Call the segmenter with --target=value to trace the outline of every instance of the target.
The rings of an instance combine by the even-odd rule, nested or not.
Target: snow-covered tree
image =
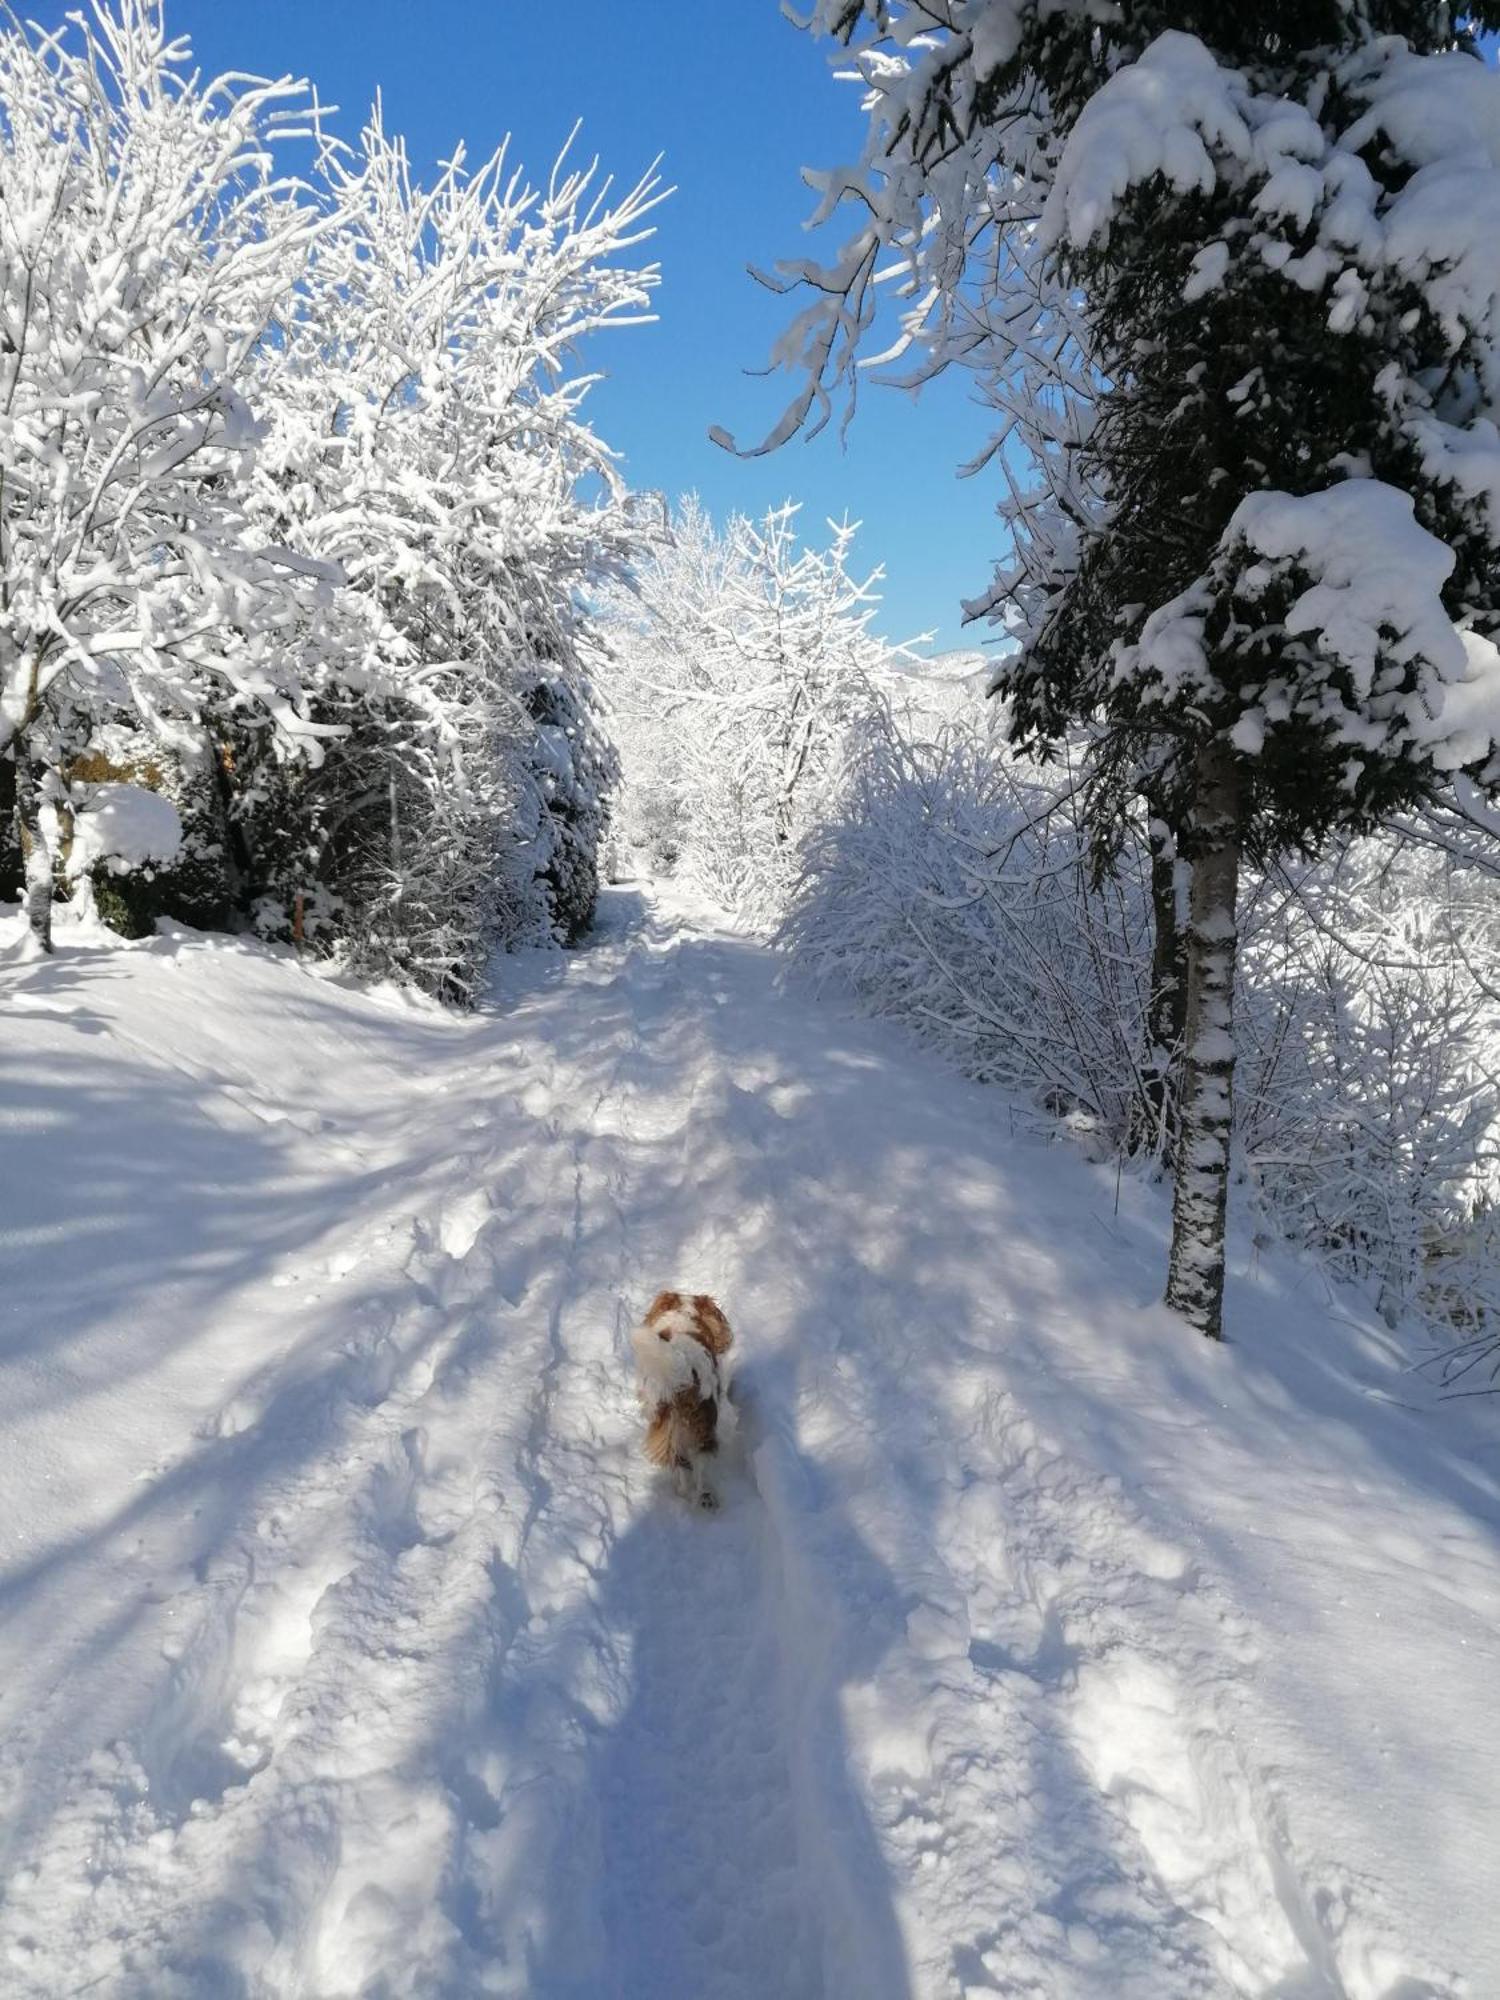
[[[271,419],[256,471],[254,510],[269,536],[289,538],[346,579],[333,629],[322,638],[344,652],[343,740],[301,805],[312,837],[282,849],[271,901],[285,915],[296,888],[342,899],[361,959],[462,997],[497,940],[577,934],[591,908],[592,855],[609,763],[598,742],[580,650],[582,594],[619,565],[637,533],[609,452],[584,422],[580,407],[593,378],[578,370],[577,347],[588,335],[642,317],[656,273],[622,257],[640,242],[658,191],[651,177],[616,195],[593,167],[558,166],[543,189],[530,187],[501,149],[471,172],[460,151],[426,188],[413,181],[402,142],[386,132],[378,104],[356,154],[329,150],[323,164],[340,227],[325,237],[261,362]]]
[[[0,749],[13,760],[32,929],[48,943],[53,882],[73,807],[63,769],[103,720],[131,717],[193,758],[205,753],[201,718],[210,700],[259,719],[284,754],[317,757],[326,730],[310,714],[307,672],[317,650],[288,636],[315,632],[327,595],[326,573],[289,557],[245,517],[243,472],[257,434],[245,387],[269,329],[327,219],[272,163],[271,141],[305,125],[310,101],[304,86],[232,76],[204,82],[167,34],[157,0],[116,0],[49,33],[0,16]]]
[[[871,631],[880,571],[856,578],[849,567],[856,524],[831,522],[825,549],[798,543],[796,505],[787,502],[756,523],[736,515],[719,531],[697,502],[689,499],[634,574],[630,591],[615,595],[610,691],[625,760],[628,812],[636,836],[659,863],[675,861],[726,907],[749,922],[769,922],[779,914],[796,871],[800,840],[825,809],[850,723],[879,704],[881,682],[900,653]]]
[[[94,790],[148,768],[218,850],[223,892],[270,930],[344,944],[360,961],[462,996],[497,938],[575,936],[587,920],[609,763],[582,661],[585,590],[619,566],[636,533],[611,456],[583,420],[582,340],[642,316],[656,273],[630,256],[658,194],[652,177],[623,192],[564,159],[542,189],[531,189],[500,152],[471,173],[459,154],[422,188],[377,111],[355,152],[332,141],[305,86],[232,77],[204,83],[152,0],[103,1],[53,34],[0,21],[0,743],[22,836],[32,921],[46,935],[54,886],[81,880],[71,852],[92,857]],[[300,137],[303,178],[277,173],[270,144]]]
[[[1500,555],[1500,80],[1465,49],[1446,4],[1328,0],[1315,7],[1144,4],[1112,10],[1069,0],[820,0],[811,24],[836,37],[866,88],[869,133],[861,161],[821,178],[825,211],[852,200],[858,229],[832,265],[789,268],[819,289],[782,350],[806,378],[780,434],[821,413],[873,324],[882,260],[906,278],[901,341],[926,344],[934,365],[960,354],[966,322],[981,327],[987,367],[1004,378],[1007,341],[1022,389],[1015,442],[1050,472],[1033,544],[991,605],[1014,604],[1022,647],[999,675],[1017,741],[1046,752],[1082,723],[1093,725],[1100,796],[1145,797],[1192,867],[1184,1096],[1168,1300],[1207,1334],[1220,1332],[1231,1111],[1237,890],[1242,859],[1317,845],[1440,792],[1456,770],[1493,785],[1500,712],[1496,562]],[[1083,329],[1045,393],[1046,327],[1067,324],[1069,298]],[[1071,400],[1088,414],[1060,436],[1056,413]],[[1480,5],[1470,20],[1493,26],[1500,12]]]

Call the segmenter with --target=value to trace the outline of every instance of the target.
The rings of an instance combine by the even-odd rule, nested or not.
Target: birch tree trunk
[[[1210,1339],[1222,1339],[1226,1216],[1234,1077],[1233,995],[1237,952],[1237,898],[1241,843],[1240,780],[1232,748],[1216,739],[1198,753],[1193,807],[1187,832],[1192,874],[1187,949],[1186,1052],[1166,1303]]]
[[[54,864],[45,822],[43,786],[37,770],[23,743],[17,743],[15,753],[16,815],[24,861],[23,909],[31,932],[46,953],[52,951],[52,905],[54,889]]]
[[[1179,1067],[1185,1032],[1187,983],[1184,932],[1178,916],[1178,840],[1170,828],[1153,816],[1151,839],[1150,890],[1153,920],[1153,945],[1146,1030],[1149,1044],[1143,1063],[1144,1104],[1131,1139],[1130,1151],[1155,1150],[1166,1165],[1175,1164],[1179,1118]]]

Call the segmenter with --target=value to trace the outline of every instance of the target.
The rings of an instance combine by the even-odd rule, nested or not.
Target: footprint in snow
[[[489,1219],[492,1211],[488,1193],[482,1189],[475,1189],[444,1206],[438,1228],[438,1241],[445,1254],[455,1260],[466,1259]]]

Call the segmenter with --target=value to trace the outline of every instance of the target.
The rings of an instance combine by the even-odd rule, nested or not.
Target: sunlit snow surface
[[[128,947],[62,926],[59,956],[2,971],[0,1459],[0,1992],[17,1994],[904,2000],[997,1993],[1046,2000],[1401,2000],[1500,1993],[1493,1895],[1500,1803],[1493,1720],[1500,1618],[1500,1421],[1491,1405],[1444,1406],[1310,1269],[1243,1254],[1229,1293],[1230,1348],[1212,1351],[1161,1313],[1163,1198],[1057,1148],[1012,1138],[1003,1099],[949,1078],[887,1033],[789,990],[759,946],[620,889],[593,950],[505,965],[493,1009],[469,1020],[309,974],[288,955],[188,933]],[[640,1457],[627,1342],[633,1317],[658,1287],[715,1291],[738,1331],[743,1445],[716,1517],[685,1512]]]

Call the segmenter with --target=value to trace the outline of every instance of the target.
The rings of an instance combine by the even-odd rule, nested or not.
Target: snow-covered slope
[[[1500,1444],[1489,1406],[1441,1407],[1307,1270],[1260,1261],[1233,1280],[1227,1350],[1194,1341],[1152,1303],[1163,1264],[1160,1196],[1009,1133],[1003,1102],[946,1076],[880,1029],[778,989],[763,952],[618,890],[596,949],[507,966],[496,1010],[468,1021],[333,983],[268,950],[185,934],[129,948],[65,932],[57,960],[4,972],[0,1577],[0,1991],[17,1994],[912,2000],[996,1992],[1045,2000],[1398,2000],[1500,1993],[1493,1892],[1500,1810],[1493,1713],[1500,1600]],[[681,1511],[640,1458],[627,1363],[630,1319],[660,1284],[715,1290],[740,1334],[743,1450],[716,1518]]]

